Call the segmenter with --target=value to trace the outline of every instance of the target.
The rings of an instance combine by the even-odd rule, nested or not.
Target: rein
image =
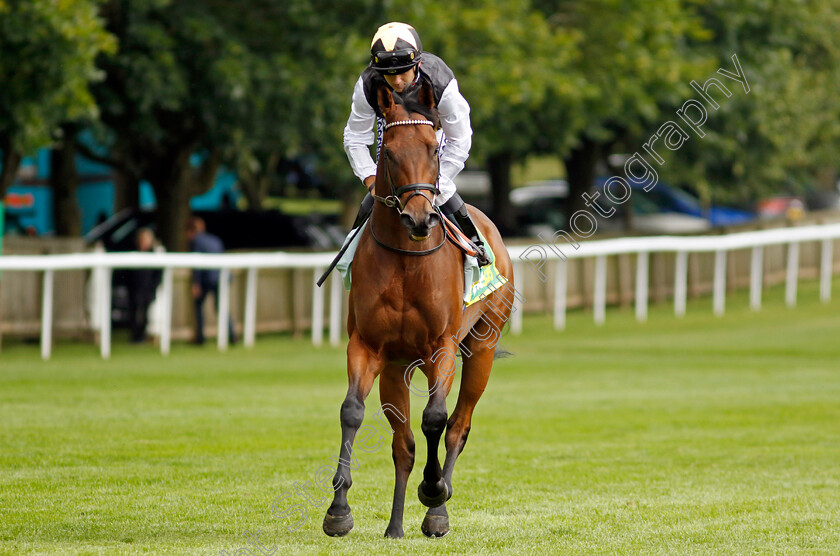
[[[421,196],[427,200],[440,217],[442,225],[444,216],[440,213],[440,209],[434,205],[434,199],[440,192],[436,184],[426,183],[412,183],[400,187],[396,187],[392,178],[388,161],[387,151],[383,150],[386,175],[391,194],[385,197],[378,195],[371,191],[372,198],[390,208],[395,208],[401,213],[409,201],[415,196]],[[434,247],[424,250],[406,250],[387,245],[375,235],[373,222],[370,223],[371,235],[378,245],[391,251],[410,256],[422,256],[430,254],[440,249],[446,243],[448,234],[445,226],[443,226],[444,235],[442,241]],[[426,125],[435,126],[431,120],[420,120],[410,119],[391,122],[384,126],[383,133],[392,127],[407,125]],[[431,200],[419,191],[430,190],[434,194]],[[408,192],[413,192],[404,203],[400,200],[400,196]]]

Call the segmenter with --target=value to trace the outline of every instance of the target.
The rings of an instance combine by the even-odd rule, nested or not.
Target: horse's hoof
[[[421,530],[425,536],[432,538],[439,538],[444,536],[449,533],[450,529],[448,516],[444,515],[432,515],[426,514],[421,526]]]
[[[328,536],[337,537],[341,537],[347,535],[352,529],[354,525],[352,514],[352,512],[342,516],[335,516],[328,513],[325,516],[323,524],[323,530]]]
[[[401,526],[393,526],[389,524],[384,534],[385,538],[404,538],[404,532]]]
[[[434,508],[443,505],[451,496],[451,491],[443,478],[442,477],[436,486],[440,490],[439,494],[433,497],[430,497],[425,494],[424,489],[426,485],[426,481],[422,481],[418,488],[418,498],[422,504],[430,508]]]

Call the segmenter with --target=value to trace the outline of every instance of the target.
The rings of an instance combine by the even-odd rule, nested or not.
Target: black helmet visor
[[[391,74],[396,74],[401,73],[411,68],[419,62],[420,56],[416,50],[412,49],[402,49],[404,50],[384,51],[377,52],[372,55],[372,67],[382,73]]]

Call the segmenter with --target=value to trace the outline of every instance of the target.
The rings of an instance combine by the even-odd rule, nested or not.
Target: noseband
[[[410,200],[415,196],[421,196],[429,202],[433,210],[440,212],[434,203],[434,199],[440,192],[436,184],[426,183],[412,183],[396,188],[391,173],[387,152],[384,148],[381,155],[385,157],[384,163],[386,175],[391,193],[386,198],[371,192],[372,198],[390,208],[396,208],[399,213],[403,211]],[[420,256],[430,254],[438,250],[443,246],[447,239],[446,226],[442,227],[444,234],[441,243],[430,249],[416,251],[401,249],[387,245],[376,236],[371,225],[371,232],[374,240],[382,247],[397,253],[414,256]],[[384,126],[383,132],[393,127],[403,125],[426,125],[435,126],[431,120],[410,120],[400,120],[389,123]],[[400,200],[400,196],[408,192],[413,192],[404,203]],[[430,190],[433,194],[432,200],[419,191]],[[439,158],[438,160],[438,177],[439,175]]]

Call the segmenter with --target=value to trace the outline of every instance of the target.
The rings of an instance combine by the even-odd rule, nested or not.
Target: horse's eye
[[[437,157],[439,154],[439,146],[437,147],[435,147],[432,155],[433,157]]]

